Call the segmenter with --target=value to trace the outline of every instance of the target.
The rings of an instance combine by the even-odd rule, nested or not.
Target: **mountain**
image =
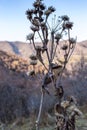
[[[15,54],[26,59],[28,59],[30,54],[32,53],[32,47],[27,43],[17,41],[15,42],[4,41],[0,41],[0,50],[13,54]]]
[[[32,54],[32,49],[34,52],[33,47],[31,44],[19,41],[14,41],[16,42],[11,41],[13,42],[9,41],[0,41],[0,50],[10,53],[18,55],[26,59],[28,59],[30,54]],[[75,50],[73,54],[74,55],[78,55],[78,56],[82,54],[87,56],[87,40],[81,42],[77,42]]]

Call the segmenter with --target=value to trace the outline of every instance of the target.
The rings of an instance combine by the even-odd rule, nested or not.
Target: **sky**
[[[28,35],[30,31],[30,23],[27,18],[25,14],[26,10],[32,8],[32,3],[35,1],[33,0],[0,0],[0,41],[21,41],[26,42],[26,35]],[[56,13],[55,11],[56,16],[67,15],[71,18],[70,19],[74,24],[72,31],[72,36],[75,37],[77,36],[77,41],[80,41],[87,40],[87,6],[87,0],[44,0],[44,2],[47,7],[52,5],[53,6],[56,8]]]

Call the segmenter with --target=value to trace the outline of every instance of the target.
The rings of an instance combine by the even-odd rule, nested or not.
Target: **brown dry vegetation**
[[[27,45],[23,43],[17,44],[16,45],[18,49],[22,47],[20,46],[25,46],[26,55],[24,55],[25,53],[21,51],[21,54],[13,53],[12,47],[10,46],[8,42],[4,44],[6,45],[5,46],[1,46],[5,43],[1,42],[3,43],[0,43],[1,50],[0,53],[0,120],[3,122],[10,122],[15,121],[15,120],[20,118],[21,117],[31,117],[32,115],[32,121],[34,117],[34,121],[36,117],[37,116],[33,117],[34,113],[36,116],[38,111],[39,106],[41,93],[40,91],[42,78],[43,78],[43,74],[39,73],[38,73],[34,76],[28,76],[26,73],[26,72],[31,70],[32,68],[33,67],[29,66],[29,62],[27,59],[29,59],[28,51],[31,52],[28,50],[27,52],[28,45],[27,43]],[[65,94],[65,98],[68,96],[73,95],[77,98],[78,102],[80,105],[84,105],[87,104],[87,64],[86,59],[87,53],[86,42],[84,46],[82,42],[78,44],[73,56],[72,61],[76,63],[77,62],[77,64],[71,66],[73,67],[70,68],[74,68],[70,72],[66,70],[65,71],[64,76],[62,82],[64,88]],[[53,107],[56,102],[58,101],[57,97],[54,96],[54,92],[55,93],[52,85],[49,85],[48,88],[50,91],[51,95],[47,95],[47,93],[44,100],[43,108],[43,112],[41,113],[46,113],[46,114],[42,114],[42,116],[45,115],[45,119],[47,115],[47,113],[51,113],[52,114]],[[34,69],[38,72],[41,72],[43,69],[40,64]],[[84,58],[84,63],[82,59],[82,62],[79,54],[83,54]],[[79,59],[75,61],[75,58]],[[44,125],[46,123],[48,123],[44,121]],[[26,61],[24,58],[24,57],[26,57]],[[81,61],[79,62],[76,61],[80,61],[79,60]],[[15,47],[15,42],[14,45]],[[21,55],[23,54],[24,56]],[[82,51],[83,49],[83,53]]]

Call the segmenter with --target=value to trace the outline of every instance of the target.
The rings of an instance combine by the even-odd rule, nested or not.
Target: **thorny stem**
[[[47,24],[51,32],[51,28],[48,22],[47,23]]]
[[[51,33],[52,43],[51,41],[51,45],[50,58],[51,63],[52,62],[53,52],[54,47],[53,49],[54,45],[54,31],[52,31]]]
[[[53,55],[52,60],[53,62],[54,56],[55,56],[58,44],[56,44]]]
[[[55,56],[58,44],[57,42],[56,44],[53,55],[52,60],[52,62]],[[62,30],[60,34],[64,33],[63,32],[63,30]],[[59,41],[58,40],[58,42],[59,42]]]
[[[43,62],[41,62],[43,66],[44,66],[48,73],[48,68],[46,66]]]
[[[75,48],[76,44],[75,42],[74,45],[74,46],[71,53],[68,58],[67,61],[68,62]]]
[[[49,56],[48,49],[46,49],[46,52],[49,64],[50,64],[50,60]],[[45,41],[45,37],[43,31],[42,32],[44,41]],[[47,47],[46,43],[42,43],[45,44],[46,48]],[[41,29],[42,31],[42,28]]]
[[[58,23],[54,30],[55,30],[56,33],[57,29],[56,31],[57,28],[61,23],[62,22]]]
[[[43,44],[43,41],[41,36],[38,30],[38,34]]]
[[[34,37],[32,41],[33,43],[34,49],[36,50],[35,42],[34,41]]]
[[[41,114],[43,102],[44,96],[44,91],[42,90],[41,98],[39,110],[38,116],[36,122],[36,130],[39,130],[39,123]]]

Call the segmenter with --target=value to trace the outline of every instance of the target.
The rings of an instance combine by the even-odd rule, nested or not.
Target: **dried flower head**
[[[51,10],[46,10],[44,14],[47,16],[49,16],[51,14]]]
[[[41,18],[39,19],[40,23],[44,21],[44,18]]]
[[[51,6],[47,9],[50,10],[52,12],[56,11],[54,10],[56,9],[52,6]]]
[[[33,5],[35,8],[39,7],[40,3],[40,1],[35,1],[33,4]]]
[[[43,23],[42,21],[41,26],[41,27],[45,27],[46,26],[44,21]]]
[[[69,21],[69,17],[66,15],[64,15],[60,17],[63,19],[61,20],[65,21]]]
[[[58,33],[57,33],[55,37],[56,40],[60,40],[62,37],[62,35]]]
[[[36,50],[38,51],[42,51],[42,47],[40,46],[36,46]]]
[[[31,9],[32,10],[28,9],[26,12],[26,15],[32,15],[33,14],[33,10]]]
[[[35,17],[32,21],[32,24],[36,26],[37,26],[41,25],[39,24],[39,20],[36,18]]]
[[[48,16],[53,12],[55,11],[55,8],[51,6],[45,11],[45,15]]]
[[[33,32],[32,34],[31,32],[28,36],[27,34],[27,40],[33,40],[34,36]]]
[[[68,46],[66,44],[62,46],[62,50],[67,50],[68,48]]]
[[[72,44],[76,43],[76,39],[72,38],[70,38],[70,43]]]
[[[36,10],[35,8],[33,11],[34,14],[37,14],[38,12],[37,8]]]
[[[30,17],[28,14],[27,19],[31,21],[32,19],[32,14]]]
[[[68,21],[63,24],[63,29],[72,29],[73,25],[73,23]]]
[[[37,60],[37,59],[36,55],[32,55],[34,54],[30,55],[29,59],[30,58],[32,60]]]
[[[40,17],[41,16],[43,15],[43,11],[41,9],[39,12]]]
[[[39,27],[35,26],[31,26],[31,30],[35,32],[35,31],[39,31]]]
[[[42,2],[40,5],[40,9],[43,10],[45,10],[46,7],[45,6]]]

